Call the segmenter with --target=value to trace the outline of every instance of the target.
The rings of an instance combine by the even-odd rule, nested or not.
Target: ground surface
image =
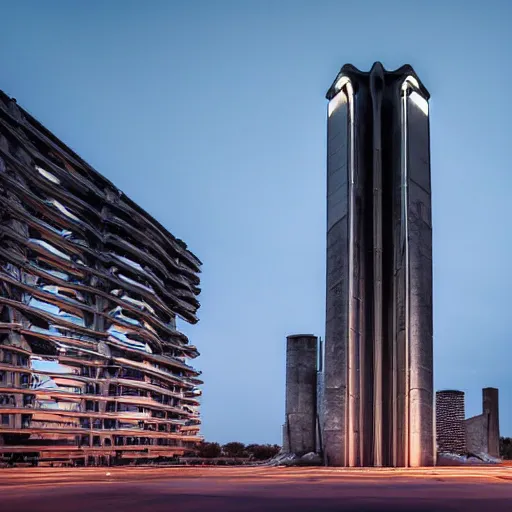
[[[328,468],[274,468],[254,467],[218,468],[156,468],[8,469],[0,470],[0,510],[7,512],[115,512],[207,511],[232,512],[252,511],[265,512],[284,511],[303,512],[307,511],[322,512],[348,511],[353,512],[431,512],[480,511],[491,512],[512,511],[512,467],[435,468],[416,470],[401,470],[381,469],[355,470]]]

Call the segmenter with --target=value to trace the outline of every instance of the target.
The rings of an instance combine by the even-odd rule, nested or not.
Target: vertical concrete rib
[[[348,446],[347,460],[346,464],[351,467],[358,466],[360,453],[359,445],[360,393],[359,371],[360,367],[359,361],[360,349],[360,326],[359,321],[360,295],[359,262],[355,260],[358,258],[357,243],[357,231],[356,190],[355,145],[354,92],[349,80],[345,85],[348,101],[348,149],[349,181],[348,194],[349,208],[348,212],[349,232],[349,251],[348,258],[349,284],[348,340],[349,356],[348,381],[348,419],[347,424],[348,430],[347,434]]]
[[[434,452],[433,411],[433,331],[432,304],[432,243],[430,177],[430,166],[428,102],[412,88],[403,90],[406,99],[407,159],[407,224],[408,244],[407,272],[408,324],[407,329],[409,377],[408,387],[409,399],[409,465],[414,467],[432,465]]]
[[[407,355],[407,314],[408,310],[407,291],[407,264],[408,258],[406,213],[407,195],[406,164],[406,115],[405,102],[402,96],[401,80],[391,88],[391,124],[393,131],[391,139],[392,196],[392,227],[393,239],[392,292],[393,301],[392,312],[392,326],[391,333],[392,339],[393,405],[392,409],[393,417],[393,464],[398,467],[406,467],[408,463],[408,435],[407,378],[408,374]]]
[[[384,86],[382,64],[375,63],[370,73],[370,88],[372,103],[372,172],[373,194],[372,222],[373,226],[373,323],[374,359],[374,466],[382,466],[384,462],[383,455],[383,410],[384,406],[383,385],[383,324],[382,320],[383,310],[382,275],[383,271],[382,254],[382,168],[381,141],[381,114],[382,92]]]
[[[299,334],[287,336],[286,363],[286,402],[285,406],[287,442],[291,453],[302,454],[315,451],[316,447],[317,383],[318,340],[315,335]]]
[[[327,283],[326,298],[326,325],[324,357],[324,427],[323,436],[326,465],[337,466],[345,466],[346,438],[348,343],[348,312],[349,292],[348,288],[349,274],[347,255],[349,251],[348,206],[348,100],[345,91],[341,90],[330,101],[328,107],[327,182],[327,251],[326,274]]]

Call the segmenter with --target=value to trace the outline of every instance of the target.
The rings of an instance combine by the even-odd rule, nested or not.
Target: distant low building
[[[483,413],[465,420],[465,397],[464,392],[456,390],[444,390],[436,393],[436,437],[438,454],[458,454],[489,455],[495,458],[499,458],[499,415],[498,390],[494,388],[484,388],[483,393]]]
[[[475,454],[481,453],[488,454],[493,457],[500,457],[499,442],[500,437],[499,428],[499,393],[497,388],[484,388],[482,392],[483,396],[483,410],[482,414],[470,418],[465,421],[466,441],[468,451]]]

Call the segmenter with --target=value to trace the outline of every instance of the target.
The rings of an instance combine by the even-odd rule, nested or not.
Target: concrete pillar
[[[315,451],[316,447],[316,412],[318,340],[315,335],[292,335],[287,337],[286,372],[285,439],[291,453],[302,454]]]
[[[488,418],[488,454],[494,457],[500,457],[499,444],[500,435],[499,428],[499,400],[498,389],[494,388],[483,388],[483,412]]]
[[[436,392],[436,431],[437,449],[438,453],[447,453],[464,454],[466,450],[465,411],[465,397],[464,392],[455,390],[445,390]]]

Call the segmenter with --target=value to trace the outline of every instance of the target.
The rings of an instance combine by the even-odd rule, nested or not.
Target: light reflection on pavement
[[[496,466],[492,467],[448,467],[413,469],[372,468],[368,469],[322,468],[218,467],[128,468],[52,468],[6,469],[0,470],[0,510],[22,512],[83,512],[121,511],[125,512],[196,511],[218,510],[223,512],[254,511],[319,511],[416,512],[461,511],[468,512],[484,510],[489,512],[512,511],[512,467]]]

